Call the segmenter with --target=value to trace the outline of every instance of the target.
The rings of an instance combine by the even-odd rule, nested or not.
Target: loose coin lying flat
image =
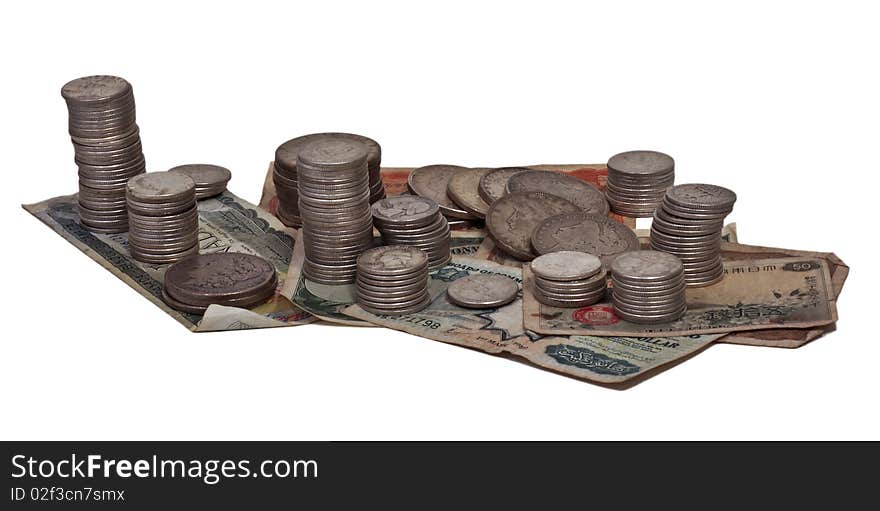
[[[558,172],[537,170],[529,170],[511,176],[506,185],[507,193],[530,191],[537,191],[551,194],[565,199],[580,207],[584,212],[606,216],[610,209],[608,202],[604,194],[591,184],[570,175]]]
[[[227,184],[231,178],[231,172],[227,169],[220,166],[208,164],[188,164],[174,167],[168,172],[180,173],[189,176],[195,182],[196,188],[196,199],[202,199],[214,196],[223,192],[226,188]]]
[[[498,246],[508,254],[522,260],[531,260],[536,255],[531,246],[531,233],[542,222],[550,217],[564,213],[582,211],[577,206],[562,198],[541,192],[519,192],[505,195],[491,205],[486,217],[486,226]]]
[[[531,237],[532,246],[538,254],[546,254],[559,251],[571,251],[584,252],[598,256],[607,267],[621,253],[639,250],[640,246],[638,238],[630,228],[603,215],[595,215],[579,211],[552,217],[544,220],[535,228]]]
[[[456,205],[448,195],[447,190],[450,181],[456,172],[466,169],[464,167],[449,165],[430,165],[414,169],[408,177],[408,185],[412,193],[432,200],[437,203],[443,214],[454,218],[471,219],[476,218],[465,210]]]
[[[466,308],[490,308],[499,307],[511,302],[516,298],[519,288],[518,284],[512,279],[503,275],[491,274],[476,274],[454,280],[447,288],[447,297],[450,302]]]
[[[481,198],[490,206],[496,201],[507,193],[507,182],[512,176],[521,172],[531,170],[523,167],[504,167],[491,170],[481,177],[478,188],[478,192]]]

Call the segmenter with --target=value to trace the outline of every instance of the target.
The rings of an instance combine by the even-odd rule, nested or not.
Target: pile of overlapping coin
[[[194,314],[203,314],[210,304],[249,308],[264,302],[273,296],[278,282],[275,268],[269,262],[255,255],[232,252],[221,252],[186,258],[168,267],[164,275],[163,298],[166,303],[178,310]]]
[[[624,216],[635,217],[650,217],[668,189],[674,182],[674,160],[666,154],[654,151],[630,151],[615,155],[606,162],[608,171],[606,189],[606,197],[613,211]]]
[[[666,323],[679,319],[686,311],[684,269],[681,261],[671,254],[650,250],[622,253],[611,263],[612,299],[616,315],[628,321],[645,324]]]
[[[392,245],[375,247],[362,253],[357,260],[357,277],[356,281],[357,303],[366,311],[380,315],[398,315],[416,312],[425,308],[430,302],[428,290],[428,256],[419,249],[411,246]]]
[[[385,192],[380,173],[381,161],[381,147],[372,139],[359,135],[344,133],[317,133],[299,137],[289,140],[278,147],[275,153],[273,168],[273,181],[278,199],[276,214],[282,222],[291,227],[298,227],[302,225],[302,221],[299,209],[299,202],[297,160],[299,152],[308,145],[316,142],[337,140],[361,143],[368,152],[367,161],[369,199],[370,203],[385,197]]]
[[[130,253],[134,259],[145,263],[158,264],[171,263],[198,253],[198,214],[195,195],[195,182],[189,177],[181,173],[163,172],[153,172],[139,175],[129,180],[126,187],[126,192],[129,228],[128,240]]]
[[[650,235],[652,249],[673,254],[682,261],[684,268],[684,278],[689,287],[707,286],[718,282],[723,277],[723,264],[720,251],[722,226],[725,216],[732,211],[736,198],[735,192],[719,186],[706,184],[681,184],[669,189],[660,205],[655,212]]]
[[[231,172],[227,169],[218,165],[204,164],[187,164],[174,167],[168,171],[183,174],[189,176],[195,183],[195,195],[197,200],[200,200],[216,196],[226,190],[227,184],[231,178]]]
[[[606,290],[606,271],[598,257],[583,252],[569,251],[559,251],[540,256],[531,261],[530,267],[534,275],[534,285],[533,294],[538,301],[547,305],[561,307],[581,307],[597,303],[604,297]]]
[[[369,200],[369,177],[367,163],[368,149],[360,142],[335,138],[315,141],[306,145],[299,151],[296,165],[298,177],[299,209],[302,219],[302,238],[305,254],[303,272],[312,281],[327,284],[344,284],[354,282],[357,271],[357,259],[366,250],[373,246],[373,226]]]
[[[433,270],[445,266],[451,259],[450,251],[451,235],[447,220],[441,213],[438,204],[429,198],[411,195],[383,198],[371,206],[374,224],[380,234],[385,245],[406,245],[421,249],[429,258],[429,269]]]
[[[101,233],[115,233],[124,232],[128,229],[125,190],[128,179],[144,172],[146,167],[136,122],[135,105],[132,87],[127,81],[119,77],[100,75],[75,79],[62,87],[61,93],[67,104],[69,116],[69,132],[74,148],[79,177],[78,203],[81,223],[89,231]]]

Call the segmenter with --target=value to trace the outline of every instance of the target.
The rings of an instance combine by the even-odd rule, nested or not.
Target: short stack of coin
[[[720,250],[722,228],[725,216],[731,212],[736,199],[735,193],[728,189],[719,186],[704,184],[683,184],[670,188],[659,207],[655,212],[651,228],[651,247],[656,250],[673,254],[683,261],[685,274],[684,278],[689,287],[709,286],[723,279],[723,263]]]
[[[533,296],[542,304],[559,307],[582,307],[599,302],[604,297],[606,290],[606,272],[599,257],[582,252],[568,251],[559,251],[540,256],[531,261],[530,267],[534,276]]]
[[[381,165],[381,148],[378,143],[371,139],[360,135],[344,133],[317,133],[294,138],[280,145],[276,150],[273,171],[273,181],[278,199],[277,215],[282,222],[291,227],[299,227],[302,223],[298,202],[298,176],[296,163],[298,154],[305,146],[318,141],[338,140],[359,142],[365,146],[368,152],[367,161],[369,177],[369,185],[370,203],[385,197],[385,191],[381,177],[380,169]]]
[[[273,296],[278,282],[275,267],[261,257],[249,254],[230,252],[221,252],[190,257],[170,265],[164,275],[163,299],[172,308],[194,314],[204,314],[208,306],[212,304],[248,308],[264,302]]]
[[[606,188],[606,195],[612,211],[621,215],[638,218],[651,216],[663,197],[667,189],[674,184],[674,160],[666,154],[654,151],[640,151],[623,152],[610,158],[607,164],[608,172]]]
[[[195,183],[195,189],[196,199],[200,200],[216,196],[225,191],[228,183],[231,178],[231,172],[227,169],[220,166],[208,164],[188,164],[178,166],[169,170],[169,172],[177,172],[189,176]]]
[[[374,203],[371,208],[375,227],[380,231],[384,245],[406,245],[421,249],[429,258],[429,267],[431,271],[441,268],[451,260],[450,252],[451,234],[446,218],[442,215],[438,204],[429,198],[411,195],[403,195],[385,198]]]
[[[360,254],[373,246],[373,227],[369,199],[369,177],[367,164],[368,150],[361,142],[335,138],[316,140],[299,150],[296,164],[298,179],[299,211],[302,218],[302,238],[305,254],[303,272],[312,281],[325,284],[346,284],[354,282],[357,271],[357,259]]]
[[[616,315],[627,321],[644,324],[668,323],[680,319],[687,310],[685,293],[684,268],[681,261],[676,257],[667,253],[649,250],[623,253],[611,263],[612,299]]]
[[[131,179],[128,183],[126,189],[129,229],[128,241],[130,253],[135,260],[152,264],[163,264],[172,263],[198,253],[198,214],[195,195],[195,182],[189,177],[180,173],[162,172],[143,173]]]
[[[134,97],[131,85],[123,78],[101,75],[80,78],[67,83],[60,92],[67,103],[69,115],[69,131],[75,151],[75,160],[79,169],[79,185],[78,204],[81,223],[89,231],[101,233],[114,233],[125,232],[128,228],[125,188],[128,179],[145,171],[145,162],[136,121]]]
[[[430,304],[428,289],[428,257],[420,250],[414,247],[397,245],[376,247],[364,252],[357,260],[357,304],[368,312],[379,315],[401,315],[420,311]]]

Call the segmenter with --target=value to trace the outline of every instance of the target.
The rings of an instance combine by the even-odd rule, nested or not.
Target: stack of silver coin
[[[128,240],[130,253],[135,260],[152,264],[167,264],[198,254],[198,214],[195,195],[195,182],[189,177],[180,173],[162,172],[143,173],[133,178],[127,183],[126,192],[129,228]]]
[[[430,304],[428,289],[428,257],[420,250],[414,247],[396,245],[375,247],[364,252],[357,260],[357,304],[366,311],[378,315],[398,315],[418,312]]]
[[[128,228],[125,188],[129,178],[145,172],[145,162],[136,121],[134,97],[131,85],[120,77],[102,75],[79,78],[64,85],[61,93],[67,104],[69,115],[69,131],[75,151],[75,161],[79,169],[79,184],[78,205],[81,223],[88,230],[99,233],[114,233],[125,232]]]
[[[616,315],[627,321],[645,324],[667,323],[680,319],[687,310],[685,293],[684,268],[681,261],[673,255],[658,251],[644,250],[636,252],[627,252],[617,257],[611,264],[612,284],[612,299]]]
[[[736,198],[735,193],[723,187],[706,184],[683,184],[670,188],[663,200],[660,207],[655,211],[650,233],[651,247],[656,250],[676,255],[683,262],[685,273],[684,279],[689,287],[707,286],[719,282],[723,277],[723,262],[721,256],[721,234],[724,218],[732,211]]]
[[[607,280],[606,271],[598,257],[583,252],[569,251],[559,251],[540,256],[531,261],[530,267],[534,275],[534,283],[533,296],[542,304],[559,307],[581,307],[597,303],[605,296]]]
[[[189,164],[177,166],[169,170],[169,172],[176,172],[189,176],[195,183],[196,200],[200,200],[216,196],[220,194],[226,190],[227,184],[231,178],[231,172],[227,169],[220,166],[208,164]]]
[[[273,296],[278,282],[275,267],[261,257],[249,254],[230,252],[219,252],[186,258],[169,266],[164,275],[163,296],[164,301],[173,308],[193,314],[203,314],[211,304],[248,308],[264,302]]]
[[[410,195],[383,198],[371,206],[374,224],[380,233],[385,245],[406,245],[421,249],[429,258],[429,270],[440,269],[451,260],[450,247],[451,239],[450,228],[437,203],[428,198]]]
[[[662,199],[666,191],[674,182],[674,159],[664,153],[640,150],[621,153],[614,156],[607,162],[608,173],[606,188],[606,196],[613,212],[629,217],[650,217]]]
[[[385,191],[381,177],[381,148],[379,144],[370,138],[355,134],[341,133],[317,133],[294,138],[280,145],[276,150],[273,171],[273,181],[275,185],[278,202],[276,214],[282,222],[291,227],[300,227],[302,223],[298,202],[298,183],[297,160],[298,153],[309,144],[320,141],[337,140],[358,142],[364,145],[368,151],[367,162],[369,177],[369,184],[370,204],[385,197]]]
[[[357,259],[360,254],[373,246],[373,229],[369,198],[369,177],[367,163],[368,150],[361,142],[335,138],[314,141],[299,150],[296,166],[298,177],[299,210],[302,218],[302,238],[305,254],[303,272],[312,281],[327,284],[345,284],[354,282],[357,271]]]

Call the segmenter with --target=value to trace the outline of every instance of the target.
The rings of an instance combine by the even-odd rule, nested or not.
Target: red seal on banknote
[[[612,307],[607,305],[595,305],[579,309],[573,313],[573,318],[582,323],[589,325],[610,325],[619,322],[619,318],[615,315]]]

